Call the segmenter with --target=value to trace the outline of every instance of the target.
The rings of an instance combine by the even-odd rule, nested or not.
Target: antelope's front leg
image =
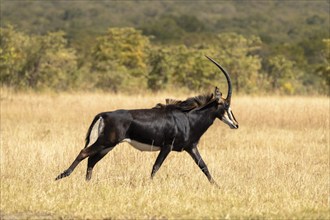
[[[151,174],[151,179],[152,179],[161,166],[163,162],[171,151],[172,148],[169,146],[163,146],[160,151],[159,155],[158,155],[156,160],[153,166],[153,168]]]
[[[208,170],[207,166],[203,160],[197,148],[197,146],[193,146],[192,148],[185,149],[194,160],[195,162],[199,167],[202,171],[207,177],[210,182],[218,187],[219,187],[218,185],[212,177]]]

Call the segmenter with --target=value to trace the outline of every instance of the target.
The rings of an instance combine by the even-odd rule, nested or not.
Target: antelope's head
[[[222,94],[217,87],[215,89],[214,96],[218,103],[217,116],[220,120],[227,124],[230,128],[234,129],[238,129],[239,125],[235,118],[230,106],[231,102],[232,89],[232,85],[231,80],[229,75],[221,65],[219,64],[211,58],[207,56],[206,56],[209,60],[215,64],[223,73],[227,79],[228,89],[227,97],[225,98],[222,97]]]

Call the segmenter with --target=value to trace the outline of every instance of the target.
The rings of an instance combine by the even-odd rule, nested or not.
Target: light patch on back
[[[150,145],[138,142],[138,141],[133,140],[126,138],[128,139],[125,139],[121,142],[126,142],[128,143],[135,148],[141,151],[159,151],[160,149],[161,148],[153,145]]]
[[[104,118],[100,117],[93,126],[92,130],[90,134],[88,147],[95,143],[100,134],[103,130],[104,128],[104,124],[103,119]]]

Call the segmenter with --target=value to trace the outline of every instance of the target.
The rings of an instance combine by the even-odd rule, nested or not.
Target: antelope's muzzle
[[[221,119],[222,121],[228,125],[232,129],[238,129],[239,126],[238,123],[235,118],[230,108],[230,106],[225,112],[222,118]]]

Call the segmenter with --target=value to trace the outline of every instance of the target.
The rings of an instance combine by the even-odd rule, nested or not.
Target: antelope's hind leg
[[[101,145],[97,140],[95,143],[88,147],[83,149],[78,155],[69,168],[59,175],[57,176],[55,180],[58,180],[63,178],[69,176],[80,162],[84,159],[88,157],[90,157],[102,151],[105,147],[106,146]]]
[[[88,162],[86,174],[86,181],[89,181],[91,179],[92,175],[93,169],[96,163],[100,161],[104,156],[114,148],[114,147],[115,146],[104,149],[96,154],[88,158]]]

